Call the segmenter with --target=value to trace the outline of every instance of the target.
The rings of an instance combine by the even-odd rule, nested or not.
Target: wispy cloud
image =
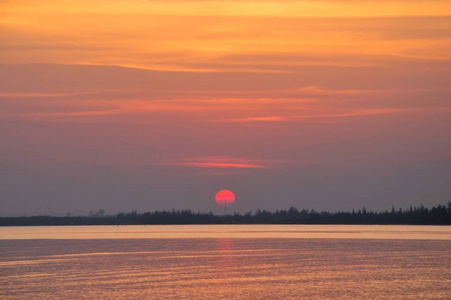
[[[49,98],[55,98],[66,97],[75,95],[79,95],[78,94],[60,93],[0,93],[0,98]]]
[[[260,165],[247,163],[227,162],[223,162],[214,161],[210,162],[185,162],[179,163],[179,165],[195,167],[206,168],[231,168],[250,169],[264,169],[268,168],[262,165]]]
[[[301,93],[299,94],[309,95],[313,95],[317,96],[324,95],[355,95],[372,94],[384,92],[380,90],[358,89],[329,89],[324,87],[318,86],[304,86],[306,87],[301,87],[297,89],[292,90],[289,92]]]
[[[378,109],[371,109],[354,111],[342,113],[325,114],[311,115],[301,115],[293,117],[292,120],[301,119],[305,119],[328,118],[340,118],[355,117],[388,114],[410,112],[416,109],[408,108],[380,108]]]
[[[197,158],[192,158],[177,162],[171,162],[166,164],[170,165],[181,166],[185,167],[204,168],[231,169],[270,169],[269,163],[261,160],[245,159],[241,158],[221,157],[199,157]]]
[[[263,116],[261,117],[257,117],[239,118],[235,118],[219,120],[205,120],[205,122],[220,123],[240,123],[261,122],[279,122],[286,121],[290,119],[289,117],[277,116]]]
[[[116,100],[112,101],[108,100],[93,100],[76,103],[62,103],[58,106],[61,111],[43,112],[20,113],[16,116],[23,118],[34,120],[43,120],[47,119],[58,120],[67,120],[73,118],[89,118],[105,116],[136,115],[141,115],[154,112],[183,112],[185,113],[202,111],[216,109],[220,109],[220,107],[209,104],[193,103],[174,101],[151,101],[129,100]]]
[[[415,112],[436,111],[450,111],[451,108],[439,107],[433,107],[431,108],[380,108],[361,110],[342,113],[328,114],[310,115],[306,115],[296,116],[291,119],[295,119],[293,120],[300,119],[306,119],[327,118],[341,118],[356,117],[378,115],[390,114],[405,113]]]
[[[254,123],[277,122],[293,122],[300,121],[306,119],[321,119],[346,118],[370,116],[393,114],[417,112],[438,111],[447,112],[451,111],[451,108],[443,107],[432,107],[430,108],[379,108],[360,110],[338,113],[316,114],[295,115],[287,116],[269,116],[253,117],[235,118],[212,120],[205,120],[205,122],[224,123]]]

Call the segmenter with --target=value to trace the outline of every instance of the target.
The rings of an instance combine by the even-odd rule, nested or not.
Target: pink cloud
[[[191,158],[181,162],[169,163],[170,165],[174,165],[188,167],[204,168],[235,169],[266,169],[271,168],[265,162],[260,160],[246,159],[237,158],[219,157],[203,157],[199,158]]]
[[[205,122],[228,123],[252,123],[275,122],[294,122],[299,121],[305,119],[322,119],[345,118],[390,114],[405,113],[417,112],[432,111],[444,111],[446,112],[451,110],[451,108],[441,107],[432,107],[430,108],[378,108],[338,113],[316,114],[311,114],[288,116],[270,116],[254,117],[234,118],[218,120],[205,120]]]

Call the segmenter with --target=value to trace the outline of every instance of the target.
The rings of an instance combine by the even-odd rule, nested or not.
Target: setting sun
[[[225,208],[229,206],[235,202],[235,197],[234,193],[228,190],[221,190],[216,194],[215,199],[216,203],[220,206]]]

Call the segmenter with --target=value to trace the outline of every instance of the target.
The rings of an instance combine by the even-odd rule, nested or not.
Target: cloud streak
[[[236,118],[217,120],[205,120],[205,122],[228,123],[260,123],[283,122],[293,122],[311,119],[324,119],[349,118],[370,116],[385,115],[389,114],[412,113],[417,112],[422,113],[432,111],[447,112],[451,112],[451,107],[431,107],[429,108],[379,108],[362,110],[339,113],[319,114],[300,115],[288,116],[266,116],[258,117]]]
[[[180,166],[184,167],[203,168],[226,169],[263,169],[269,169],[270,167],[266,162],[259,160],[248,159],[225,157],[200,157],[196,158],[193,158],[178,162],[168,163],[170,165]]]

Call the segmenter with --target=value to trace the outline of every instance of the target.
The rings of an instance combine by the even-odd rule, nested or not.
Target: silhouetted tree
[[[57,225],[111,225],[134,224],[422,224],[451,225],[451,200],[445,205],[438,205],[429,209],[421,205],[417,207],[410,206],[409,210],[396,209],[392,207],[391,211],[375,212],[369,211],[364,207],[356,212],[353,208],[352,212],[319,212],[305,209],[299,210],[293,206],[286,210],[278,210],[274,213],[264,210],[257,210],[253,215],[250,211],[243,215],[236,213],[232,215],[215,215],[211,212],[207,213],[195,212],[188,210],[157,211],[138,214],[136,210],[128,213],[121,212],[114,216],[106,215],[102,208],[95,213],[91,212],[85,217],[80,216],[76,217],[68,215],[64,217],[41,216],[23,217],[0,217],[0,226]]]

